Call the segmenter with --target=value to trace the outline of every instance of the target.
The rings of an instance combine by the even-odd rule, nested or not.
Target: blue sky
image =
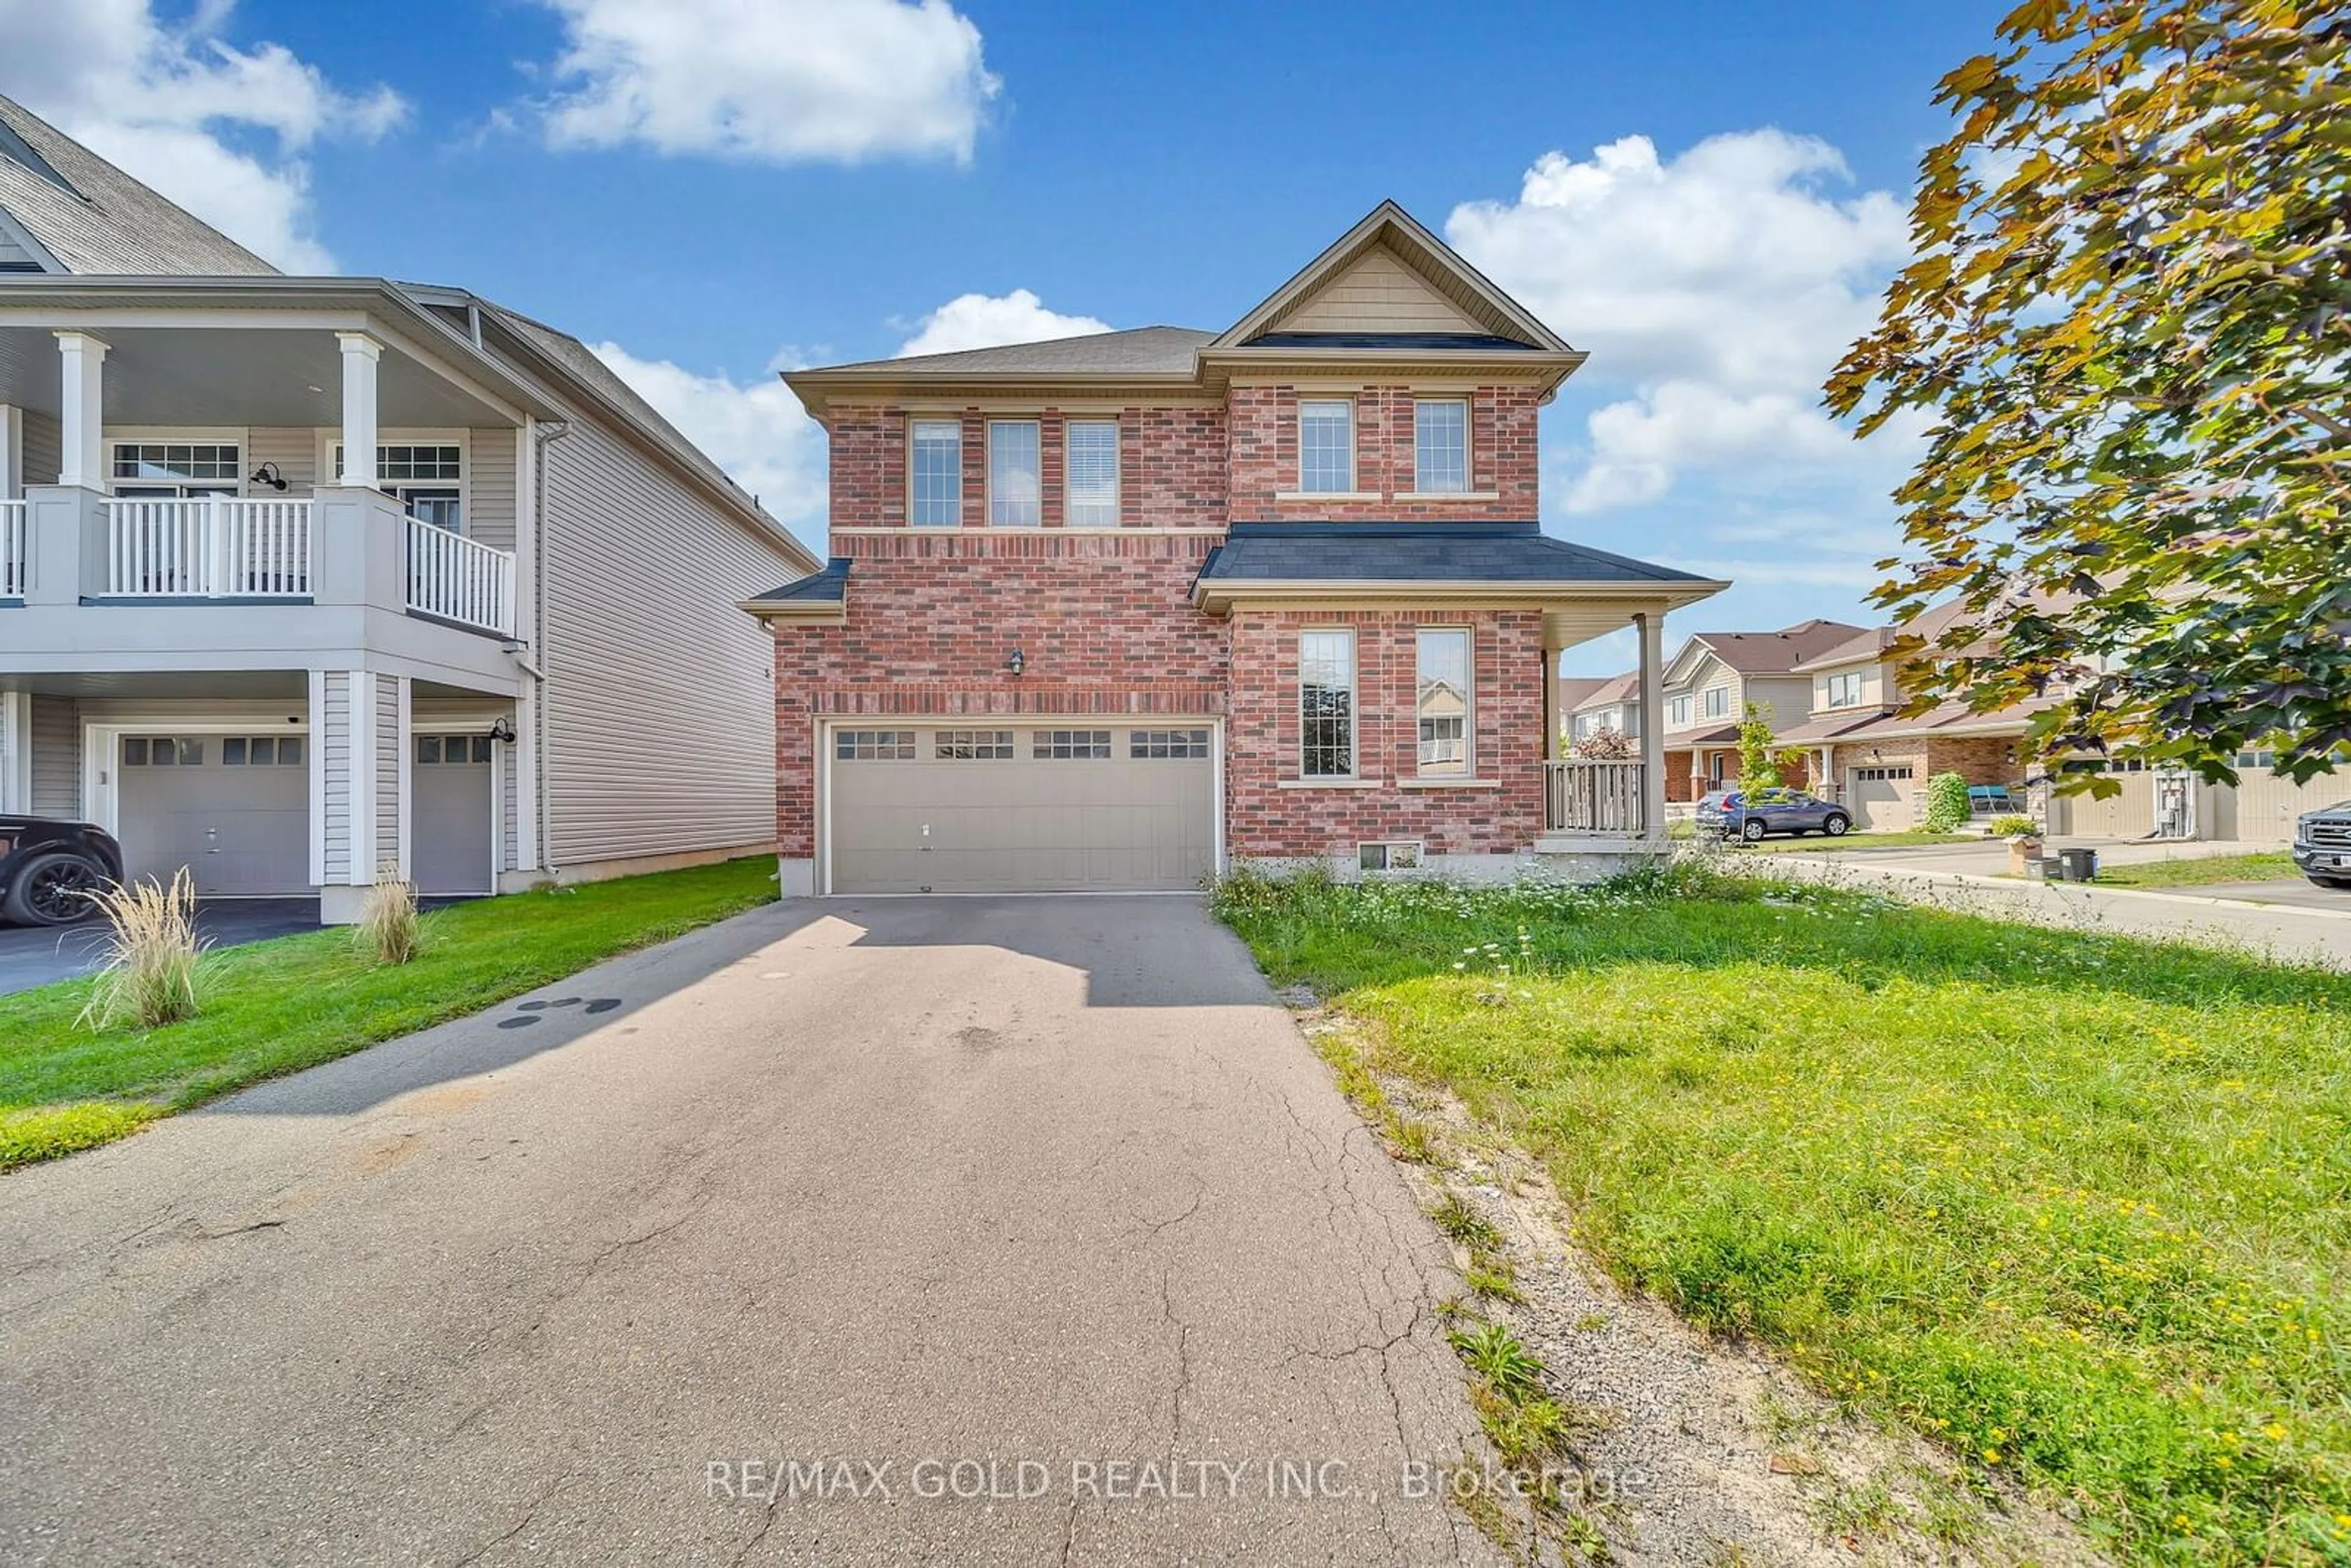
[[[1911,172],[1944,120],[1929,101],[1935,78],[1983,46],[2006,2],[1766,3],[1116,6],[1017,0],[516,0],[354,6],[266,0],[196,7],[144,0],[0,0],[0,86],[283,265],[462,284],[566,328],[599,348],[811,540],[821,531],[820,443],[771,379],[773,367],[1110,325],[1226,326],[1384,195],[1401,200],[1594,357],[1545,416],[1546,528],[1568,537],[1740,579],[1688,626],[1768,627],[1817,613],[1862,620],[1869,562],[1894,541],[1883,490],[1910,459],[1908,432],[1857,448],[1815,413],[1817,384],[1899,260]],[[1594,671],[1622,661],[1613,644],[1570,659]]]

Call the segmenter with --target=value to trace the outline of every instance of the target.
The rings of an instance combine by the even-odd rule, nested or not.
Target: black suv
[[[59,925],[83,919],[96,912],[89,894],[121,879],[123,867],[120,846],[112,836],[92,824],[21,816],[0,816],[0,918],[26,925]]]
[[[2343,802],[2299,816],[2291,852],[2294,862],[2314,884],[2331,889],[2351,889],[2351,802]]]

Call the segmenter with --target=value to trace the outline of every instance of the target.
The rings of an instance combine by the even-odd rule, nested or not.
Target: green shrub
[[[1928,781],[1925,816],[1922,825],[1927,831],[1951,832],[1968,821],[1971,814],[1968,780],[1959,773],[1947,772],[1934,776]]]
[[[2010,839],[2030,838],[2038,836],[2038,827],[2030,816],[2020,814],[2006,814],[1995,818],[1987,825],[1992,836]]]

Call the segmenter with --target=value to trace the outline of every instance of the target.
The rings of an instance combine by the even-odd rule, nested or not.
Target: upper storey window
[[[1416,401],[1415,412],[1415,489],[1424,495],[1459,494],[1468,491],[1468,403],[1462,399]]]
[[[1040,425],[1035,420],[994,420],[988,424],[988,523],[995,527],[1036,527],[1041,523]]]
[[[956,527],[961,523],[962,467],[960,420],[914,420],[911,429],[912,461],[910,495],[911,522],[915,527]]]
[[[1065,426],[1066,526],[1076,528],[1106,528],[1119,525],[1119,452],[1117,423],[1110,420],[1071,420]]]
[[[1298,403],[1300,470],[1300,491],[1308,494],[1345,494],[1354,490],[1353,403],[1346,399],[1301,401]]]

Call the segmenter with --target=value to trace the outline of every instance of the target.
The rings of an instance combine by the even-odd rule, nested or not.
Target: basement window
[[[1390,872],[1419,869],[1422,862],[1424,841],[1384,841],[1359,843],[1359,869],[1367,872]]]

